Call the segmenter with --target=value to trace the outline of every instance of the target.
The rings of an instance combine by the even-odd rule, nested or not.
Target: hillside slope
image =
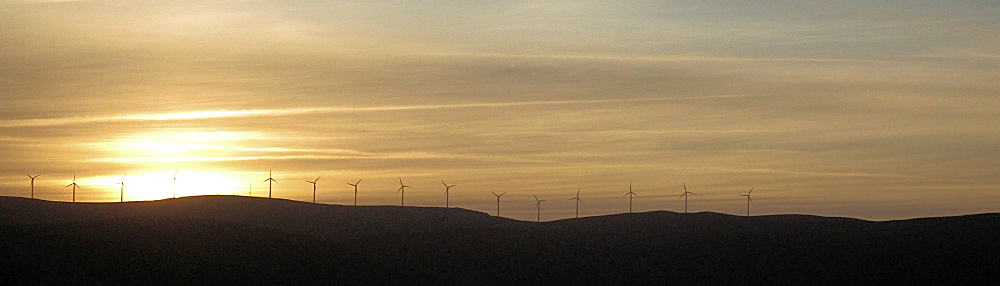
[[[1000,268],[1000,214],[990,214],[880,222],[798,215],[743,217],[712,213],[682,214],[667,212],[624,214],[535,223],[496,218],[480,213],[461,209],[334,206],[255,198],[209,196],[150,202],[115,204],[70,204],[14,198],[0,198],[0,222],[4,284],[106,285],[111,284],[179,285],[391,285],[395,284],[510,285],[576,284],[589,285],[713,285],[726,284],[751,285],[806,284],[830,285],[887,283],[983,285],[991,283],[995,270]]]

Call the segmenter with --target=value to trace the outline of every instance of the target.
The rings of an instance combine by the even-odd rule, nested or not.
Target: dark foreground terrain
[[[227,196],[202,196],[150,202],[112,203],[66,203],[0,196],[0,284],[5,285],[314,285],[392,285],[396,284],[517,285],[900,285],[995,285],[1000,269],[1000,213],[884,222],[797,215],[743,217],[712,213],[683,214],[664,212],[613,215],[539,223],[510,220],[462,209],[376,206],[357,207],[313,204],[285,200]]]

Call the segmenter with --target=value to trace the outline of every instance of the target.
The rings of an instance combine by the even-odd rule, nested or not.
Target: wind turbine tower
[[[579,218],[579,205],[582,201],[579,196],[580,194],[580,189],[578,189],[578,191],[575,197],[568,199],[571,200],[575,200],[576,202],[576,218]]]
[[[497,197],[497,217],[500,217],[500,200],[502,196],[506,194],[506,192],[499,194],[496,193],[492,191],[490,192]]]
[[[31,193],[30,197],[33,198],[34,190],[34,184],[35,178],[37,178],[41,174],[33,176],[29,174],[26,173],[26,175],[30,178],[31,182]]]
[[[277,181],[273,179],[272,176],[271,170],[269,170],[269,177],[265,180],[262,182],[268,182],[269,189],[268,198],[271,198],[272,196],[272,183]]]
[[[176,198],[176,193],[177,179],[177,175],[178,171],[179,170],[175,169],[175,173],[173,179],[173,198]]]
[[[689,195],[693,195],[694,193],[687,191],[686,187],[686,183],[683,184],[684,189],[684,193],[679,197],[681,197],[685,199],[685,209],[684,213],[688,213],[688,199]]]
[[[311,183],[313,186],[313,203],[316,203],[316,183],[320,178],[321,177],[317,177],[316,179],[312,181],[308,181],[308,180],[305,182]]]
[[[66,186],[67,187],[71,187],[71,185],[73,189],[72,196],[72,202],[75,202],[75,197],[76,189],[79,188],[83,189],[75,183],[75,179],[76,175],[74,174],[72,183]]]
[[[405,188],[412,188],[409,186],[404,185],[400,176],[399,180],[400,184],[400,188],[397,191],[397,193],[401,193],[401,206],[405,206]]]
[[[357,190],[358,184],[364,179],[359,179],[359,181],[353,184],[349,183],[346,184],[353,186],[354,188],[354,206],[357,206],[357,200],[358,188]]]
[[[633,196],[638,196],[637,194],[632,191],[632,183],[630,182],[629,188],[629,192],[622,196],[623,197],[628,196],[629,198],[629,213],[632,213],[632,208]]]
[[[446,188],[445,192],[446,198],[446,208],[449,208],[449,191],[451,187],[455,187],[457,185],[450,185],[446,184],[442,179],[442,183]]]
[[[120,202],[123,202],[123,198],[124,190],[126,187],[124,182],[125,176],[128,174],[123,174],[123,178],[122,178],[121,182],[115,184],[119,184],[121,185],[120,194]]]
[[[540,206],[541,202],[547,201],[545,200],[540,200],[536,197],[538,196],[533,195],[536,201],[536,206],[535,206],[537,213],[537,222],[540,222]]]
[[[746,194],[741,194],[740,196],[748,197],[747,198],[747,217],[751,216],[750,215],[750,206],[752,201],[751,194],[754,188],[750,188],[752,189]]]

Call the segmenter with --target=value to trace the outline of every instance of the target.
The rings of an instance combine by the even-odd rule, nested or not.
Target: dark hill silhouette
[[[992,284],[996,269],[1000,269],[1000,215],[992,214],[877,222],[854,219],[796,215],[744,217],[713,213],[679,214],[665,211],[580,218],[538,223],[496,218],[483,213],[459,209],[378,206],[364,207],[321,205],[284,200],[225,196],[204,196],[148,202],[76,204],[0,196],[1,285],[45,284],[78,285],[138,284],[149,285],[376,285],[397,284],[528,285],[662,285],[889,284],[939,284],[977,285]]]

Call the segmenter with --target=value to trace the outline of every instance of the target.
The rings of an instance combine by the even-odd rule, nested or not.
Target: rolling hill
[[[398,284],[509,285],[657,285],[752,285],[807,284],[830,285],[891,283],[989,285],[1000,266],[1000,213],[892,221],[877,221],[797,215],[743,217],[713,213],[680,214],[664,211],[591,217],[538,223],[499,218],[471,210],[416,207],[323,205],[276,199],[227,196],[203,196],[144,202],[112,203],[66,203],[0,196],[0,251],[2,282],[6,285],[56,284],[61,285],[107,285],[130,284],[157,285],[388,285]]]

